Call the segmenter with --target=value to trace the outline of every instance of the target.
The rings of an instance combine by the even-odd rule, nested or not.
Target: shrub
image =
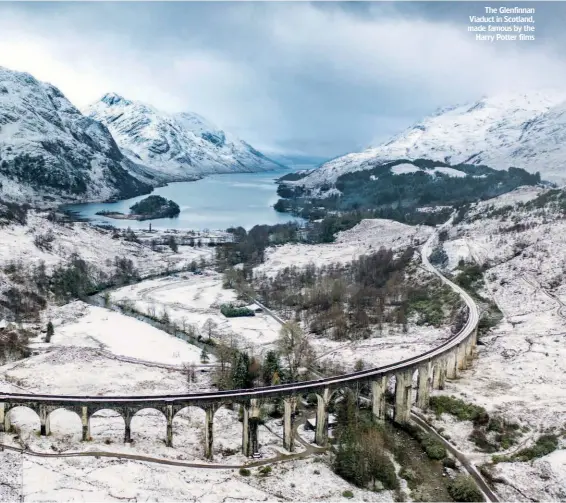
[[[493,443],[489,441],[484,431],[483,431],[475,427],[469,437],[469,439],[481,450],[488,452],[494,452],[498,449]]]
[[[54,334],[54,329],[53,325],[51,321],[49,321],[47,325],[45,341],[49,343],[50,342],[52,337]]]
[[[176,240],[174,236],[169,236],[167,243],[171,250],[175,253],[179,252],[178,251],[178,245]]]
[[[255,313],[251,310],[245,307],[236,307],[231,304],[223,304],[221,307],[221,312],[224,316],[229,317],[238,317],[251,316],[255,316]]]
[[[442,462],[445,468],[456,469],[456,462],[453,458],[447,457],[445,457]]]
[[[513,457],[520,461],[525,461],[542,457],[556,450],[558,446],[558,437],[555,435],[544,435],[538,438],[534,446],[523,449]]]
[[[448,413],[463,421],[467,419],[479,424],[487,424],[489,420],[489,416],[484,408],[473,404],[469,404],[461,400],[451,396],[440,395],[431,397],[430,401],[430,405],[435,414],[439,416],[443,413]]]
[[[481,502],[485,501],[484,496],[470,476],[462,475],[458,475],[448,486],[448,492],[453,499],[458,502]]]
[[[421,439],[421,443],[427,455],[430,459],[434,459],[439,460],[444,459],[447,455],[446,450],[443,444],[433,436],[430,434],[424,434]]]
[[[474,284],[481,282],[483,274],[481,267],[476,264],[467,264],[460,267],[460,272],[453,281],[460,286],[465,289],[471,289]]]
[[[399,472],[399,476],[407,481],[408,487],[411,489],[415,489],[422,481],[415,471],[407,467],[403,467]]]
[[[251,475],[250,469],[244,468],[243,467],[239,469],[239,474],[242,476],[246,476],[246,477]]]
[[[261,467],[258,471],[261,477],[267,477],[272,471],[272,467],[268,465]]]
[[[55,239],[54,233],[50,230],[45,234],[37,234],[34,238],[34,243],[37,248],[43,251],[50,251],[52,248],[52,243]]]
[[[354,497],[354,495],[352,491],[350,490],[345,490],[344,492],[343,490],[342,496],[349,499]]]

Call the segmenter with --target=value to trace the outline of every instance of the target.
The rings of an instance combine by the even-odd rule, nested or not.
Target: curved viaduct
[[[0,431],[9,431],[11,427],[9,410],[21,406],[31,408],[39,415],[42,435],[48,435],[50,431],[49,417],[52,411],[62,408],[76,412],[82,418],[82,438],[87,441],[90,437],[90,418],[101,409],[110,409],[119,413],[125,421],[125,442],[131,442],[130,420],[140,410],[150,408],[160,410],[165,416],[167,423],[166,446],[173,446],[173,418],[183,409],[189,406],[201,407],[205,412],[205,429],[204,452],[206,458],[212,459],[213,447],[213,424],[215,412],[224,404],[239,404],[243,412],[242,452],[249,457],[258,450],[257,430],[259,417],[259,405],[264,400],[276,397],[284,399],[284,430],[283,443],[286,450],[294,451],[293,422],[296,397],[308,393],[315,393],[317,397],[316,427],[315,440],[318,445],[326,446],[328,438],[328,409],[333,393],[344,388],[356,389],[360,383],[370,384],[373,415],[380,421],[386,418],[386,392],[390,378],[395,378],[394,421],[401,423],[409,421],[413,399],[413,384],[416,373],[416,405],[422,409],[428,408],[430,389],[443,389],[446,378],[455,378],[460,370],[466,369],[474,354],[476,345],[479,314],[475,302],[464,290],[446,278],[429,263],[428,256],[438,233],[434,232],[424,245],[421,253],[423,266],[438,277],[460,295],[467,307],[468,313],[467,321],[461,330],[439,346],[419,355],[384,366],[328,378],[266,387],[191,394],[140,396],[84,396],[0,393]]]

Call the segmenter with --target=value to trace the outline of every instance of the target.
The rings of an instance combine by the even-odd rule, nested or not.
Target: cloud
[[[467,17],[479,4],[473,3],[455,7],[426,4],[373,4],[237,3],[122,3],[0,4],[0,65],[24,71],[56,85],[79,107],[112,90],[129,98],[143,100],[167,111],[190,110],[201,114],[260,148],[281,153],[294,152],[332,156],[364,147],[375,138],[384,139],[440,106],[476,99],[483,94],[561,86],[566,76],[566,65],[549,36],[536,43],[512,44],[481,44],[466,31]],[[549,10],[542,17],[552,29]],[[537,34],[545,28],[537,25]],[[565,10],[559,3],[554,8]]]

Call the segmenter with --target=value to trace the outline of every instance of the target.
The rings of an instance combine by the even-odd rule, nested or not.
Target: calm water
[[[143,221],[111,219],[94,213],[104,210],[128,213],[131,205],[148,196],[141,196],[113,203],[92,203],[67,205],[63,207],[77,212],[80,216],[96,223],[108,223],[116,227],[148,228],[150,221],[153,229],[225,229],[231,226],[241,226],[248,229],[257,224],[270,224],[283,223],[294,219],[291,215],[276,212],[272,207],[277,200],[275,180],[290,171],[283,170],[264,173],[247,173],[214,175],[195,182],[179,182],[155,189],[152,193],[175,201],[180,207],[181,211],[178,217]]]

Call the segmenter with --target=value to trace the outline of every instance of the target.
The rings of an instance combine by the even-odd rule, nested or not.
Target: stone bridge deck
[[[385,398],[389,380],[395,376],[394,421],[401,423],[409,421],[413,399],[412,391],[415,374],[417,383],[416,405],[423,410],[428,406],[430,389],[443,389],[446,378],[455,378],[460,370],[465,369],[473,357],[476,345],[479,314],[475,302],[463,289],[449,280],[431,265],[428,259],[432,245],[437,238],[437,233],[433,233],[423,247],[421,254],[423,266],[438,277],[460,295],[467,307],[468,315],[466,323],[462,329],[441,345],[422,354],[384,366],[328,378],[267,387],[191,394],[140,396],[80,396],[13,393],[0,393],[0,430],[8,431],[10,427],[9,410],[19,406],[26,406],[36,411],[40,418],[42,435],[49,434],[49,414],[56,409],[63,408],[77,412],[83,421],[83,441],[90,437],[90,419],[98,410],[109,409],[117,411],[124,419],[126,426],[125,441],[130,442],[130,420],[141,409],[152,408],[162,411],[167,420],[167,445],[172,447],[173,437],[172,421],[176,414],[185,407],[196,406],[205,410],[205,456],[211,460],[213,441],[212,437],[214,414],[224,404],[236,404],[243,408],[243,424],[242,447],[244,454],[251,455],[257,451],[257,428],[259,420],[259,407],[262,401],[274,398],[284,398],[284,447],[289,451],[293,451],[293,421],[296,399],[300,395],[315,393],[317,397],[316,431],[315,440],[318,445],[326,445],[328,438],[328,409],[333,393],[344,388],[357,389],[358,383],[369,384],[371,388],[372,411],[376,419],[385,419]]]

